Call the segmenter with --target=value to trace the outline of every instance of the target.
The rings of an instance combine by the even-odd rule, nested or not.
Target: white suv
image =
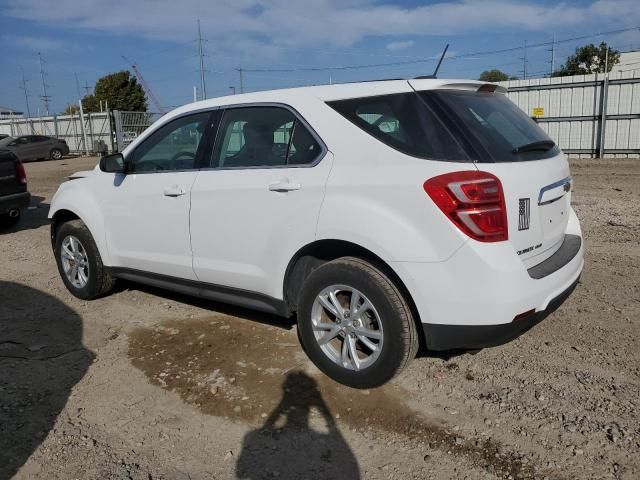
[[[570,293],[584,267],[580,224],[570,204],[571,179],[567,159],[545,133],[505,97],[503,88],[482,82],[423,79],[371,82],[270,91],[212,99],[181,107],[162,118],[121,153],[104,157],[94,171],[78,173],[60,187],[51,204],[52,242],[61,277],[69,290],[78,297],[89,300],[109,293],[119,278],[286,316],[297,315],[299,337],[307,354],[322,371],[339,382],[359,388],[378,386],[392,378],[414,357],[420,343],[432,350],[486,347],[506,342],[533,326]]]

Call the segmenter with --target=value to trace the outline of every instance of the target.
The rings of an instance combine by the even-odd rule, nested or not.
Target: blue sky
[[[231,1],[197,0],[0,0],[0,39],[2,47],[2,67],[0,71],[0,105],[26,111],[24,93],[21,89],[21,67],[25,74],[32,114],[42,108],[42,85],[37,52],[45,58],[46,81],[52,100],[52,112],[61,112],[69,102],[77,102],[76,74],[81,87],[94,84],[101,75],[128,68],[121,55],[133,60],[166,108],[190,102],[193,86],[199,84],[197,49],[197,18],[202,22],[208,97],[229,94],[231,85],[239,89],[238,67],[245,68],[245,91],[323,83],[384,78],[403,78],[432,73],[437,55],[448,42],[450,59],[445,60],[439,77],[476,78],[483,69],[498,68],[512,75],[523,76],[523,49],[495,54],[471,54],[548,42],[555,36],[560,40],[609,31],[640,27],[640,11],[637,0],[592,0],[555,2],[528,0],[423,1],[409,0],[235,0]],[[558,64],[580,44],[605,40],[619,49],[640,48],[640,29],[557,44]],[[527,49],[529,75],[542,76],[549,68],[550,53],[546,45]],[[357,69],[337,68],[403,62],[417,63]],[[294,71],[254,71],[250,70],[290,70]]]

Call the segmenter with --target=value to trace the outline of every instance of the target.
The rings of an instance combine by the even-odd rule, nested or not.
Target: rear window
[[[472,142],[480,161],[499,162],[523,161],[549,158],[557,155],[559,151],[545,132],[529,117],[504,95],[499,93],[452,90],[434,90],[419,92],[420,97],[442,112],[442,117],[456,122],[459,132]],[[540,143],[547,144],[519,153],[513,151],[527,145]]]
[[[442,121],[438,118],[429,106],[414,93],[402,93],[381,96],[360,98],[329,102],[329,105],[353,123],[380,141],[401,152],[420,158],[453,161],[469,161],[468,154]]]
[[[454,90],[432,90],[415,93],[404,93],[327,102],[331,107],[372,136],[396,150],[418,158],[462,162],[472,161],[483,162],[511,162],[549,158],[559,153],[558,149],[542,129],[503,94],[488,92],[477,92]],[[524,145],[538,144],[536,148],[522,149]]]

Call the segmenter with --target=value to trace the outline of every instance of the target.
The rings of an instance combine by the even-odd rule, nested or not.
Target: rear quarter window
[[[414,93],[400,93],[388,95],[352,99],[328,102],[328,105],[363,130],[381,142],[401,152],[418,158],[449,161],[468,162],[470,158],[458,139],[454,136],[428,105]]]

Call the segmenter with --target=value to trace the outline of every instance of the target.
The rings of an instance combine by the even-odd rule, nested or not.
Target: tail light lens
[[[27,184],[27,180],[26,173],[24,167],[24,166],[20,160],[16,164],[16,177],[18,181],[22,184]]]
[[[508,239],[506,211],[503,189],[500,180],[490,173],[475,171],[462,171],[441,175],[430,179],[425,182],[423,187],[427,194],[451,221],[461,230],[470,237],[476,240],[484,242],[491,242],[504,241]]]

